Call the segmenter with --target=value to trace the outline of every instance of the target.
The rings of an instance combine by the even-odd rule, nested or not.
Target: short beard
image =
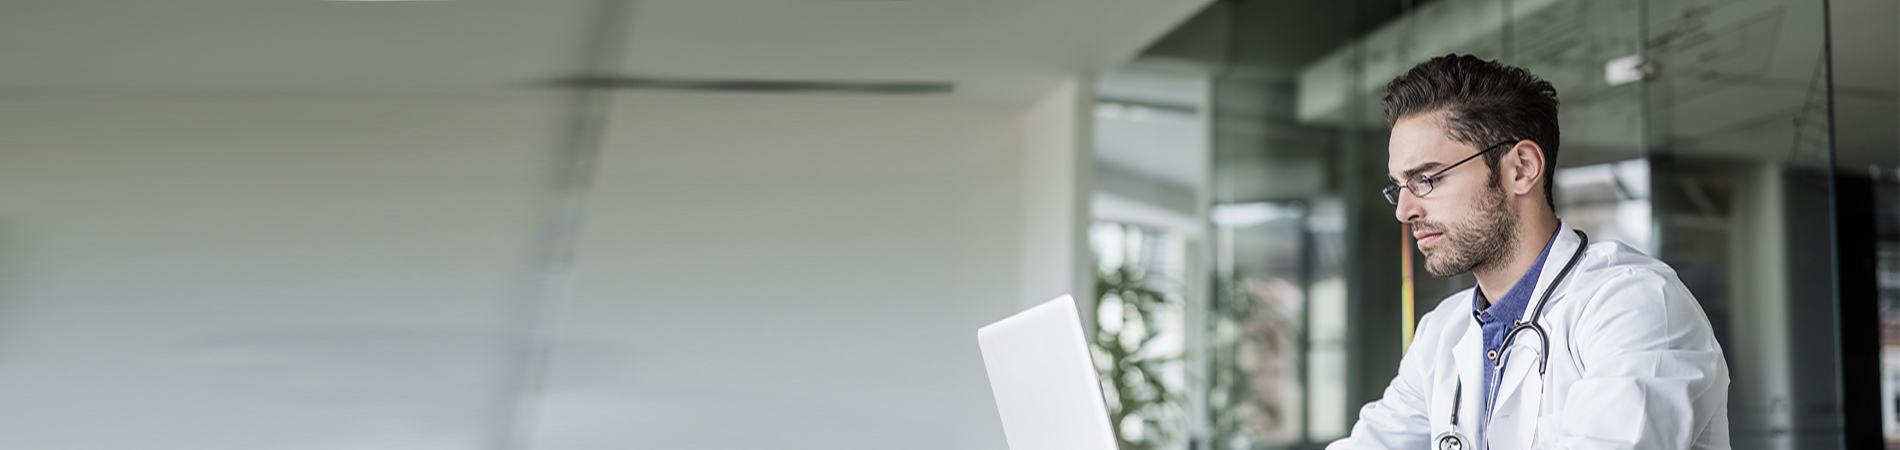
[[[1507,197],[1500,181],[1494,177],[1470,220],[1450,224],[1446,226],[1427,222],[1413,223],[1414,231],[1421,229],[1443,233],[1443,244],[1438,245],[1436,251],[1426,251],[1426,270],[1433,276],[1440,279],[1476,270],[1485,270],[1504,262],[1516,240],[1517,217],[1509,211]]]

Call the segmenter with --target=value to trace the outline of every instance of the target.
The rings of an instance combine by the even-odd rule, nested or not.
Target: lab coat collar
[[[1565,222],[1560,220],[1558,230],[1539,275],[1536,287],[1531,293],[1530,302],[1518,319],[1528,322],[1528,318],[1537,312],[1539,301],[1547,290],[1552,288],[1551,283],[1568,263],[1577,250],[1582,241],[1575,231]],[[1549,303],[1561,301],[1562,295],[1553,295]],[[1551,305],[1547,304],[1543,307],[1547,308]]]

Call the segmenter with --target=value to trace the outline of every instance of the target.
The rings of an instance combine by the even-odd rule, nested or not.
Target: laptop
[[[1100,384],[1074,300],[1066,295],[1043,303],[979,329],[977,335],[987,372],[1010,450],[1117,450]]]

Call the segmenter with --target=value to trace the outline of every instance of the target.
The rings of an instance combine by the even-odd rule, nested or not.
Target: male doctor
[[[1400,221],[1408,225],[1429,271],[1435,278],[1473,272],[1478,287],[1451,295],[1420,320],[1414,341],[1381,399],[1365,405],[1350,435],[1327,449],[1481,450],[1486,449],[1728,449],[1727,367],[1703,310],[1668,265],[1617,242],[1590,242],[1555,216],[1550,184],[1559,145],[1558,100],[1551,84],[1522,69],[1465,55],[1450,55],[1423,62],[1391,82],[1384,100],[1391,131],[1388,166],[1392,186],[1383,191]]]

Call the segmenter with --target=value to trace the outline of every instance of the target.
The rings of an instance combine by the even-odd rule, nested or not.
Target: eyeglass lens
[[[1423,197],[1431,192],[1433,188],[1433,184],[1430,179],[1422,175],[1413,178],[1404,185],[1397,185],[1389,186],[1383,189],[1384,196],[1389,203],[1393,205],[1397,205],[1402,190],[1411,190],[1416,197]]]

